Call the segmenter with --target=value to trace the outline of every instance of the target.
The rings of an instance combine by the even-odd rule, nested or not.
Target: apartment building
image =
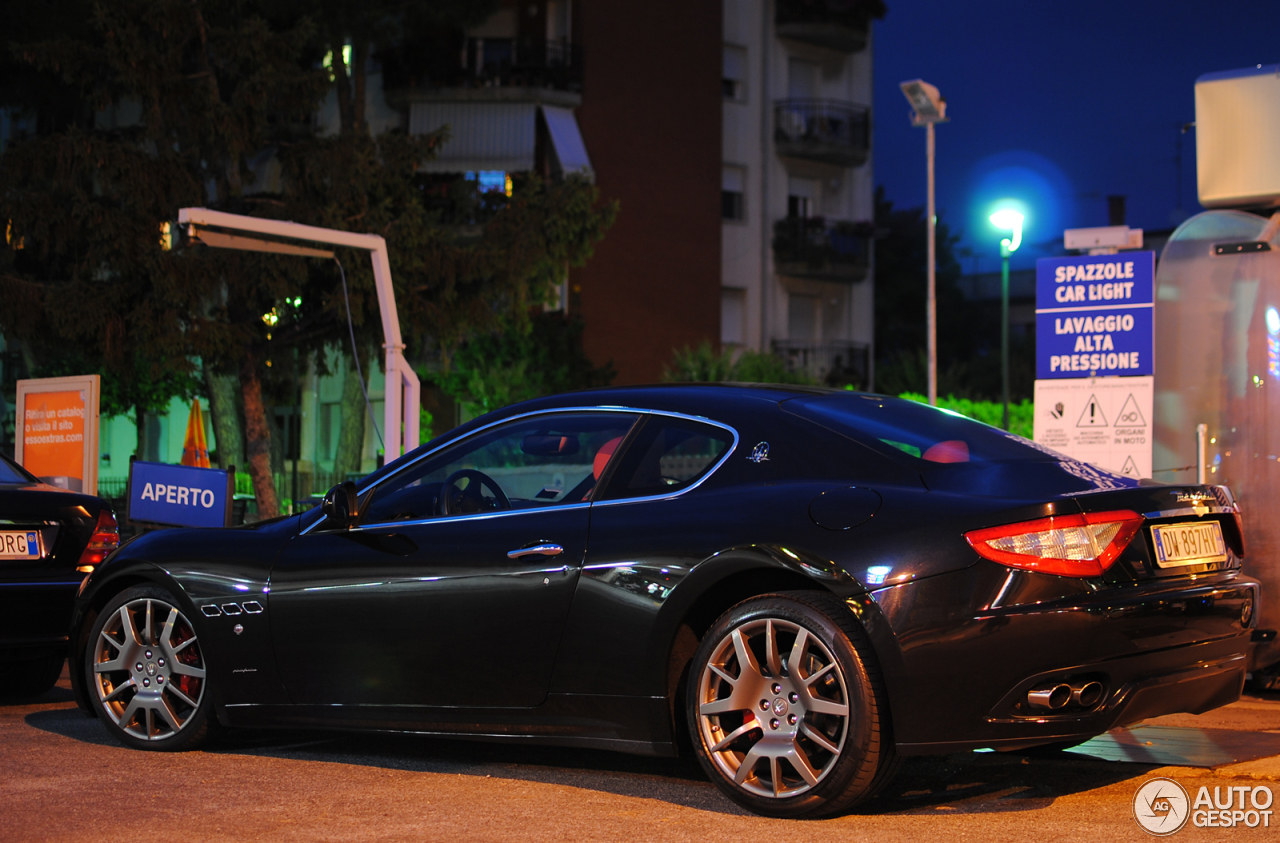
[[[723,0],[721,341],[724,346],[776,352],[813,378],[870,387],[874,377],[872,366],[874,271],[872,240],[873,190],[871,151],[872,44],[865,4],[819,0]]]

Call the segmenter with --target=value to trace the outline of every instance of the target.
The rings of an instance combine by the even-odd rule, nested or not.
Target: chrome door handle
[[[516,559],[531,555],[548,556],[557,556],[563,554],[563,549],[559,544],[544,543],[509,551],[506,555],[512,559]]]

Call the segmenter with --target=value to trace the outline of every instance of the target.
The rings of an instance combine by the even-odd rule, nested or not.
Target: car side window
[[[392,476],[378,485],[359,519],[363,525],[505,510],[535,509],[590,500],[601,475],[638,416],[615,412],[583,412],[545,415],[524,419],[474,434],[463,441]]]
[[[722,428],[685,419],[653,415],[647,421],[627,450],[604,491],[603,499],[607,500],[668,494],[693,485],[715,466],[733,444],[732,434]]]

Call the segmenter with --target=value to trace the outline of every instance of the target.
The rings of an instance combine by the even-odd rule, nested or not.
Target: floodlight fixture
[[[1012,239],[1007,238],[1001,241],[1002,248],[1011,254],[1021,246],[1024,215],[1014,210],[1005,208],[990,215],[989,220],[997,229],[1011,231]]]
[[[914,110],[911,118],[913,125],[922,125],[947,121],[946,112],[946,102],[936,87],[920,79],[915,79],[900,83],[900,88]]]

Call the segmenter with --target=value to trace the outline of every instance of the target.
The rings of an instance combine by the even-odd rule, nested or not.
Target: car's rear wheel
[[[212,699],[207,687],[207,670],[203,650],[190,621],[178,607],[178,600],[162,587],[144,586],[128,589],[111,600],[95,620],[86,652],[86,682],[96,713],[118,740],[135,748],[166,751],[193,749],[207,739],[217,723],[211,716]]]
[[[730,609],[708,630],[692,662],[687,705],[691,735],[703,768],[722,791],[737,803],[759,814],[778,817],[816,817],[844,812],[875,793],[896,766],[887,725],[885,693],[869,643],[846,606],[823,592],[791,592],[754,598]]]
[[[60,677],[65,658],[61,654],[54,656],[47,656],[11,661],[0,663],[0,698],[11,699],[22,699],[40,696],[54,687]]]

